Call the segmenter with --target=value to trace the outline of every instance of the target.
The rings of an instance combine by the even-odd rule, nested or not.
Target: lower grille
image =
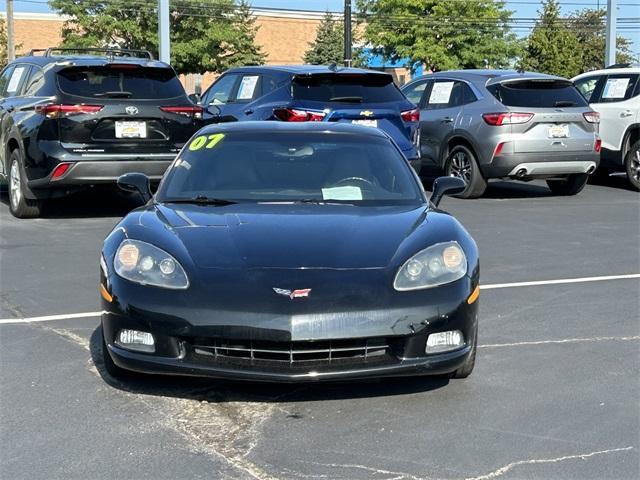
[[[335,361],[350,360],[363,361],[374,360],[389,354],[389,346],[386,339],[364,339],[320,341],[281,342],[259,341],[243,341],[194,339],[192,346],[195,354],[215,358],[225,359],[229,358],[275,362],[279,362],[283,364],[300,364],[305,362],[330,364]]]

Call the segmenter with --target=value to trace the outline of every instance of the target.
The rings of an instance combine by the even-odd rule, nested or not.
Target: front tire
[[[9,160],[9,172],[8,181],[9,203],[10,210],[13,216],[17,218],[33,218],[40,217],[42,201],[27,199],[24,194],[25,190],[24,184],[25,180],[22,173],[22,161],[20,151],[16,149],[11,152]]]
[[[627,176],[631,184],[636,190],[640,190],[640,140],[636,141],[628,152],[625,158],[625,168]]]
[[[466,189],[455,197],[462,198],[468,199],[481,197],[484,193],[487,187],[487,182],[484,178],[474,154],[470,149],[463,145],[458,145],[453,147],[448,157],[445,169],[447,175],[461,178],[466,183]]]
[[[471,352],[465,363],[459,368],[451,374],[451,378],[457,378],[461,379],[466,378],[473,372],[475,365],[477,346],[477,331],[476,333],[472,347]]]
[[[565,179],[557,180],[547,180],[547,184],[552,193],[556,195],[567,196],[572,196],[577,194],[582,191],[587,183],[589,176],[588,174],[570,174]]]

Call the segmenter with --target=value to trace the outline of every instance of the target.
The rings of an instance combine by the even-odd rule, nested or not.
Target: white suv
[[[597,173],[605,176],[614,171],[625,171],[633,187],[640,190],[640,65],[632,66],[612,67],[579,75],[572,80],[594,110],[600,113],[600,134],[602,141],[602,150],[600,167]]]

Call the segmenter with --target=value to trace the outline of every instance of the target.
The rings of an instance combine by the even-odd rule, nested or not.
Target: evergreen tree
[[[319,65],[327,65],[333,63],[338,65],[342,65],[344,61],[344,27],[342,19],[335,19],[331,13],[327,11],[323,17],[317,28],[315,41],[309,44],[309,49],[304,53],[303,61],[308,64]],[[362,67],[366,66],[366,61],[360,48],[354,48],[352,55],[352,66],[358,67]],[[357,40],[353,32],[352,35],[355,44]]]
[[[233,42],[233,50],[234,54],[230,66],[255,65],[261,65],[265,63],[266,55],[262,50],[260,46],[256,44],[255,39],[259,27],[255,25],[256,19],[251,13],[249,0],[240,0],[238,7],[232,18],[234,24],[238,33],[237,39]]]
[[[520,63],[520,69],[528,70],[557,75],[570,78],[582,72],[582,63],[579,40],[576,34],[560,16],[560,6],[558,0],[547,0],[543,3],[540,17],[528,38],[525,51]]]
[[[4,68],[7,63],[7,41],[8,43],[5,25],[5,21],[3,17],[0,17],[0,69]]]

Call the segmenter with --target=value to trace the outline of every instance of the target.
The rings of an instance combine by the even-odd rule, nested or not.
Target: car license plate
[[[116,138],[146,138],[147,136],[146,122],[134,121],[115,121],[115,134]]]
[[[369,127],[378,127],[377,120],[373,119],[361,119],[359,120],[352,120],[353,125],[354,124],[361,125]]]
[[[559,124],[557,125],[552,125],[549,127],[548,134],[549,138],[569,138],[569,126],[566,124]]]

